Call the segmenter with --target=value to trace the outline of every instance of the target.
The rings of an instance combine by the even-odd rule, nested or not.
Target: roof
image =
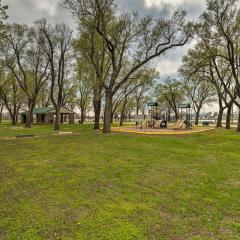
[[[42,108],[34,108],[33,110],[33,114],[44,114],[52,111],[55,110],[54,107],[46,107]]]
[[[191,104],[189,103],[182,103],[184,104],[181,104],[177,107],[180,108],[191,108]]]
[[[149,106],[158,106],[158,103],[156,102],[150,102],[146,105]]]
[[[52,112],[50,113],[55,113],[55,108],[53,107],[46,107],[42,108],[34,108],[33,110],[33,114],[46,114]],[[65,107],[61,107],[60,109],[60,113],[67,114],[73,113],[75,112]],[[20,114],[22,114],[23,115],[27,113],[25,112],[24,112]]]

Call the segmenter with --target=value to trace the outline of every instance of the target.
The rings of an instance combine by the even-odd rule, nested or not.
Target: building
[[[42,124],[52,124],[54,123],[56,114],[55,109],[54,107],[47,107],[43,108],[34,108],[33,111],[33,123]],[[75,118],[75,112],[67,108],[63,107],[61,107],[60,110],[60,122],[63,123],[67,122],[70,124],[74,124]],[[22,112],[24,113],[21,113],[21,122],[24,123],[26,122],[26,112]]]

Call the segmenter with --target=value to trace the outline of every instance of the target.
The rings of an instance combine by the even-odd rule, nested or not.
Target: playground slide
[[[173,128],[175,130],[179,130],[177,129],[183,128],[184,124],[185,124],[184,121],[185,120],[181,120],[177,121],[177,122]]]
[[[173,127],[175,130],[176,126],[177,128],[181,120],[179,118],[175,123]]]
[[[142,122],[141,127],[141,128],[146,127],[148,126],[150,119],[149,118],[147,119],[146,120]]]

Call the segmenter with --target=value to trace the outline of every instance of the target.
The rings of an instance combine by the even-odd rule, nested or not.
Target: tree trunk
[[[18,121],[18,116],[19,112],[18,110],[15,116],[15,122],[17,125]]]
[[[12,124],[15,125],[17,124],[18,114],[19,109],[16,103],[14,106],[14,108],[12,118]]]
[[[199,120],[200,112],[199,108],[196,113],[195,121],[195,125],[198,126],[199,124]]]
[[[114,115],[113,111],[111,114],[111,123],[113,123]]]
[[[240,109],[239,109],[238,122],[237,128],[237,132],[240,132]]]
[[[3,111],[4,105],[2,105],[0,109],[0,123],[2,123]]]
[[[99,98],[95,98],[94,96],[93,106],[94,104],[94,121],[95,121],[94,125],[94,129],[96,130],[100,128],[100,122],[101,106],[101,98],[99,101]]]
[[[122,128],[123,124],[124,118],[124,113],[121,113],[120,118],[120,125]]]
[[[54,125],[54,130],[60,130],[60,108],[58,107],[54,110],[56,110],[56,113]]]
[[[106,99],[104,115],[104,122],[103,133],[110,133],[111,127],[112,108],[112,97],[113,97],[111,92],[110,91],[106,91]]]
[[[174,110],[176,121],[179,119],[179,114],[177,110]]]
[[[85,113],[83,112],[85,112],[83,108],[81,108],[81,112],[80,123],[83,124],[84,124],[85,118]]]
[[[169,122],[171,121],[171,113],[168,109],[167,114],[167,120],[166,118],[167,122]]]
[[[11,117],[11,121],[12,125],[16,125],[17,121],[16,123],[16,114],[15,113],[11,113],[10,116]]]
[[[230,104],[227,108],[226,123],[226,129],[231,129],[231,118],[232,108],[232,104]]]
[[[137,108],[136,113],[136,115],[139,115],[139,108]]]
[[[26,114],[26,117],[25,128],[31,128],[32,126],[33,109],[35,104],[31,102],[29,104],[29,108]]]
[[[139,105],[139,100],[137,100],[136,107],[136,114],[138,117],[139,113],[139,108],[140,110]]]
[[[223,127],[222,126],[222,121],[224,109],[220,104],[219,107],[219,111],[218,116],[217,123],[216,127],[219,128]]]
[[[125,97],[124,100],[123,105],[121,111],[120,122],[120,126],[123,126],[123,123],[125,116],[124,117],[125,113],[124,115],[125,111],[127,102],[127,97]]]
[[[13,111],[12,108],[7,104],[6,103],[6,108],[8,112],[11,119],[11,123],[12,125],[16,125],[16,116],[15,111],[16,113],[16,108],[17,107],[13,106]]]

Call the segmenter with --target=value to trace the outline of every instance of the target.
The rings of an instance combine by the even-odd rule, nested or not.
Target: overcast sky
[[[9,16],[9,21],[13,22],[30,24],[36,20],[43,17],[47,19],[51,23],[57,23],[64,22],[68,24],[73,28],[75,28],[74,23],[68,11],[61,6],[61,0],[3,0],[3,2],[9,6],[8,14]],[[204,9],[204,0],[119,0],[120,8],[125,10],[132,11],[138,11],[141,15],[145,14],[150,15],[157,17],[168,16],[177,8],[181,8],[185,9],[188,13],[188,19],[198,20],[197,19]],[[186,53],[188,46],[184,47],[173,50],[168,54],[162,57],[156,61],[156,65],[162,77],[169,76],[167,75],[173,76],[177,74],[177,70],[181,62],[182,56]]]

